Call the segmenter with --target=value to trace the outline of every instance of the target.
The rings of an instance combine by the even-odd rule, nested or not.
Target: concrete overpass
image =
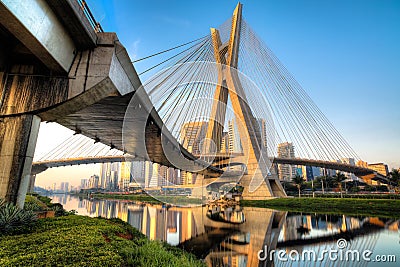
[[[196,158],[174,140],[171,134],[167,131],[145,92],[141,87],[141,82],[133,66],[125,48],[119,41],[115,33],[98,32],[98,28],[94,28],[86,15],[87,9],[74,0],[30,0],[24,1],[0,0],[0,37],[2,41],[0,45],[0,197],[23,206],[31,172],[31,168],[40,122],[45,121],[57,122],[77,132],[119,149],[167,166],[176,165],[191,171],[217,173],[222,171]],[[127,107],[133,95],[137,95],[131,108],[137,109],[130,122],[144,125],[143,129],[128,131],[131,142],[128,147],[123,147],[122,136],[123,121]],[[160,145],[164,140],[165,146]]]

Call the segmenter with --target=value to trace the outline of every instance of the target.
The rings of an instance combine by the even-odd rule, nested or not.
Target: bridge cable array
[[[258,122],[263,121],[266,127],[262,130],[261,123],[254,123],[255,131],[261,132],[263,137],[260,145],[270,157],[279,156],[278,146],[285,142],[292,142],[295,148],[295,156],[299,158],[332,161],[348,158],[360,159],[359,157],[275,55],[260,39],[244,19],[241,24],[238,58],[238,76],[244,93],[243,97],[250,108],[253,115]],[[211,35],[206,36],[134,61],[138,62],[159,55],[174,51],[177,53],[164,58],[160,62],[140,73],[141,77],[145,74],[150,76],[143,85],[165,125],[175,138],[193,154],[199,153],[201,144],[194,143],[195,137],[203,135],[211,116],[215,90],[219,81],[218,72]],[[36,161],[76,157],[88,157],[122,155],[123,152],[100,143],[95,143],[92,139],[76,134]],[[241,142],[236,135],[238,124],[229,96],[225,112],[218,113],[216,117],[225,120],[221,122],[232,146],[226,149],[234,153],[241,152]],[[222,59],[225,55],[224,46],[229,42],[232,19],[228,19],[218,29],[222,45],[219,52]],[[222,149],[222,144],[218,144],[218,149]]]
[[[238,69],[246,99],[256,119],[264,119],[267,128],[263,133],[266,137],[266,148],[269,156],[277,156],[278,145],[285,142],[294,143],[296,157],[334,161],[344,158],[353,158],[358,161],[360,158],[312,100],[305,91],[268,47],[260,39],[244,19],[241,24],[238,63]],[[185,44],[191,46],[163,60],[139,74],[149,73],[154,74],[143,84],[164,123],[173,135],[183,144],[194,138],[182,135],[182,128],[189,122],[199,122],[192,127],[198,127],[209,120],[215,89],[218,82],[218,72],[215,63],[213,43],[210,35]],[[226,44],[229,40],[231,27],[231,19],[229,19],[218,28],[222,44]],[[232,105],[229,99],[224,124],[224,131],[228,132],[229,121],[236,123]],[[161,52],[171,51],[172,48]]]
[[[113,156],[121,156],[125,153],[121,151],[99,142],[95,143],[93,139],[80,134],[76,134],[71,136],[50,151],[40,156],[36,159],[33,160],[36,162],[43,162],[61,159],[82,158],[91,158]]]
[[[152,57],[165,53],[179,48],[195,42],[203,39],[209,36],[205,36],[200,38],[199,38],[189,42],[173,47],[156,53],[139,59],[132,61],[132,63],[140,62],[140,61],[151,58]]]

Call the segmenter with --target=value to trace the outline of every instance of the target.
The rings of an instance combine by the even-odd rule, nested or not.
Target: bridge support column
[[[35,115],[21,115],[23,116],[3,118],[0,122],[0,198],[16,204],[21,208],[23,207],[30,180],[32,163],[41,119]]]
[[[34,193],[34,187],[36,178],[36,174],[31,174],[30,177],[29,184],[28,188],[27,193]]]
[[[199,173],[196,174],[196,179],[194,184],[194,188],[192,190],[192,195],[190,196],[203,200],[205,199],[207,195],[207,191],[204,185],[204,175]]]

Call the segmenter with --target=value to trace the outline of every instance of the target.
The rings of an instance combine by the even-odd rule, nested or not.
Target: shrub
[[[25,200],[24,209],[28,211],[44,211],[49,210],[48,206],[37,198],[36,196],[31,195],[27,195]]]
[[[57,217],[61,216],[65,216],[72,215],[77,213],[78,212],[74,210],[68,211],[67,211],[64,209],[62,204],[58,203],[53,203],[55,204],[52,204],[51,210],[55,211],[55,216]]]
[[[38,212],[51,210],[55,212],[55,217],[72,215],[77,213],[75,210],[67,211],[64,209],[62,204],[58,203],[51,203],[51,199],[45,196],[41,196],[36,194],[35,195],[31,194],[26,196],[25,204],[24,209],[28,211]]]
[[[37,219],[36,215],[33,212],[18,208],[18,207],[11,203],[5,203],[4,201],[0,201],[0,234],[8,234],[22,232],[26,231]]]

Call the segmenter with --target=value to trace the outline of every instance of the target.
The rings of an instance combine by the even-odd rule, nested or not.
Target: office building
[[[352,166],[356,166],[354,158],[343,158],[339,161],[341,161],[341,163],[347,164]],[[350,173],[345,173],[345,176],[349,179],[354,180],[358,180],[358,179],[354,174]]]
[[[279,164],[278,167],[278,174],[280,179],[283,180],[290,181],[292,177],[296,176],[296,166],[291,165],[287,164]],[[293,144],[289,142],[284,142],[286,143],[282,143],[278,144],[278,157],[281,158],[295,158],[295,153]]]
[[[89,183],[88,188],[90,189],[94,189],[96,188],[97,190],[99,183],[99,176],[97,175],[92,175],[89,179]]]
[[[118,182],[119,182],[119,187],[120,191],[127,191],[129,186],[130,181],[131,183],[131,178],[132,162],[121,162],[119,175],[120,175]]]
[[[388,176],[389,172],[388,165],[387,165],[383,163],[375,163],[371,164],[368,164],[368,168],[373,170],[377,172],[382,175],[387,176]]]
[[[227,132],[223,132],[222,137],[220,149],[221,154],[222,153],[229,153],[229,133]]]
[[[229,149],[229,153],[239,153],[243,152],[242,145],[241,143],[239,129],[237,124],[236,119],[234,119],[228,121],[228,129],[229,145],[228,143]]]
[[[200,121],[196,121],[198,122],[188,122],[183,124],[181,128],[180,137],[180,141],[183,147],[193,154],[197,155],[201,154],[202,147],[201,147],[206,135],[207,130],[208,122]]]
[[[89,180],[87,179],[81,179],[81,181],[80,188],[83,189],[87,189],[88,188],[88,184]]]

